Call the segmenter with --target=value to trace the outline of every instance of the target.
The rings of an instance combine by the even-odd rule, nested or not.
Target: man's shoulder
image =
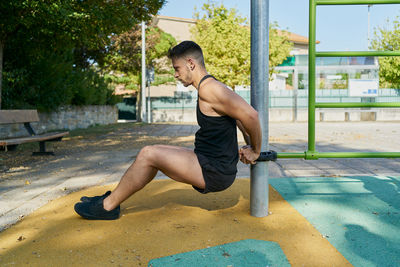
[[[205,85],[201,87],[198,93],[199,93],[200,97],[214,96],[225,95],[227,91],[231,91],[228,86],[223,83],[223,82],[213,79],[212,80],[210,79]]]

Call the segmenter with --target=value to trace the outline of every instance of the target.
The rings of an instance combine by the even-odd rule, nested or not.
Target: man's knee
[[[137,159],[140,159],[150,161],[154,160],[157,155],[157,145],[150,145],[143,147],[140,151],[137,157]]]
[[[148,145],[150,146],[146,146],[141,149],[138,155],[138,158],[147,158],[151,157],[152,151],[153,150],[152,146]]]

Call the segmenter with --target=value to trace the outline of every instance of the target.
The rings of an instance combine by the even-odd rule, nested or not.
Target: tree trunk
[[[0,41],[0,108],[1,110],[2,98],[2,82],[3,66],[3,58],[4,42],[2,41]]]

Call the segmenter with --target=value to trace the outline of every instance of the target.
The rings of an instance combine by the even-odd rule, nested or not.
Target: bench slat
[[[39,117],[37,111],[38,110],[0,110],[0,124],[11,124],[18,123],[33,122],[37,122],[39,121]]]
[[[33,136],[16,138],[3,140],[0,140],[0,146],[12,145],[16,145],[24,143],[33,142],[37,142],[50,140],[60,138],[64,136],[69,134],[69,132],[55,132],[53,133],[47,133]]]

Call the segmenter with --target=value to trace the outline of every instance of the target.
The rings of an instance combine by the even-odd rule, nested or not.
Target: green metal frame
[[[328,57],[371,56],[400,56],[400,51],[360,51],[316,52],[316,9],[317,5],[343,5],[396,4],[400,4],[400,0],[314,0],[310,0],[309,5],[309,63],[308,67],[309,89],[308,114],[308,150],[302,153],[278,153],[278,158],[303,158],[309,160],[314,160],[320,158],[396,158],[400,157],[400,152],[317,152],[315,149],[315,108],[353,108],[372,107],[389,108],[400,107],[400,103],[316,103],[316,66],[315,61],[316,57]]]

